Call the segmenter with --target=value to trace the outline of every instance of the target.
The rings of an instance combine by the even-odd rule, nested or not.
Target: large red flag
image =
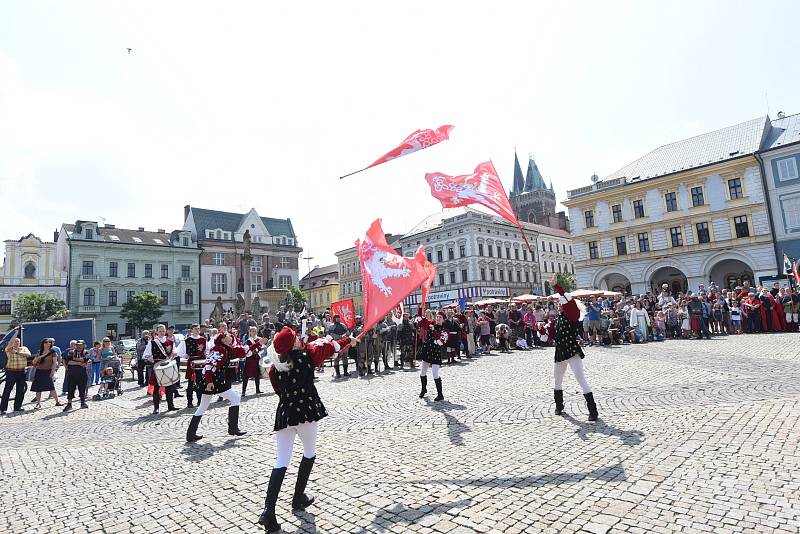
[[[432,285],[434,281],[437,270],[437,266],[430,262],[429,262],[426,257],[424,265],[425,270],[428,276],[423,282],[421,288],[421,301],[420,308],[424,311],[427,298],[429,292]]]
[[[341,177],[342,178],[349,176],[370,168],[387,162],[397,158],[429,147],[449,139],[449,132],[455,127],[450,125],[444,125],[434,130],[428,129],[415,131],[411,134],[397,147],[379,158],[367,167]]]
[[[362,271],[362,283],[364,306],[364,333],[388,314],[393,308],[421,285],[428,276],[425,266],[424,246],[419,246],[414,258],[407,258],[400,255],[387,244],[381,225],[381,220],[377,219],[370,226],[363,241],[357,239],[356,246]]]
[[[452,176],[441,173],[427,173],[425,177],[431,189],[431,194],[440,201],[443,207],[447,208],[464,206],[477,203],[487,207],[519,228],[529,249],[532,249],[518,220],[493,164],[489,161],[479,164],[472,174],[466,175]]]
[[[335,315],[339,315],[342,322],[348,329],[353,328],[355,325],[354,303],[352,299],[335,302],[331,304],[330,309],[331,316]]]

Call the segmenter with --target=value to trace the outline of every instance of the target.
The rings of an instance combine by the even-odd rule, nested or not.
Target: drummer
[[[179,356],[186,356],[187,362],[185,377],[187,380],[187,407],[193,407],[193,398],[196,394],[198,406],[201,399],[201,391],[196,388],[197,379],[195,366],[201,364],[205,363],[208,350],[208,345],[206,339],[201,333],[199,324],[192,324],[190,328],[190,333],[179,346],[177,352]]]
[[[246,396],[246,390],[249,378],[255,379],[256,394],[260,394],[260,370],[259,366],[260,354],[264,347],[265,341],[258,337],[258,329],[255,325],[248,328],[248,336],[243,345],[247,355],[245,361],[242,384],[242,396]]]
[[[166,327],[162,324],[158,324],[155,329],[153,337],[147,345],[142,356],[144,360],[152,362],[154,366],[161,361],[174,359],[175,352],[174,342],[166,336]],[[153,414],[159,414],[160,394],[160,388],[156,376],[155,368],[150,377],[149,385],[153,386],[153,392],[152,396],[154,407]],[[177,410],[173,403],[173,398],[175,390],[175,384],[164,387],[167,401],[168,411],[173,411]]]

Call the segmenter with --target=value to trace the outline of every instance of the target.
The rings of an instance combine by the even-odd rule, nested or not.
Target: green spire
[[[525,182],[524,191],[547,190],[547,188],[535,162],[532,153],[529,156],[529,162]]]
[[[517,194],[522,193],[524,186],[524,179],[522,173],[521,168],[516,151],[515,150],[514,169],[514,176],[512,193]]]

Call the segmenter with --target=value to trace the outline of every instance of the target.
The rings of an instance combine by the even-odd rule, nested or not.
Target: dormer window
[[[182,239],[182,246],[187,247],[189,246],[189,238],[185,236]]]
[[[94,233],[93,228],[86,228],[85,231],[85,239],[89,240],[93,240],[94,236]]]

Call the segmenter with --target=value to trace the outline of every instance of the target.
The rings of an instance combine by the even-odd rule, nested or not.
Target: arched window
[[[36,266],[32,261],[28,261],[25,265],[24,270],[24,278],[29,279],[34,279],[36,272]]]
[[[217,230],[215,235],[216,239],[222,239],[223,235],[221,230]]]
[[[193,291],[190,289],[186,289],[184,293],[184,303],[187,305],[192,305],[193,303]]]
[[[83,306],[95,306],[95,290],[91,288],[84,289],[83,298]]]

